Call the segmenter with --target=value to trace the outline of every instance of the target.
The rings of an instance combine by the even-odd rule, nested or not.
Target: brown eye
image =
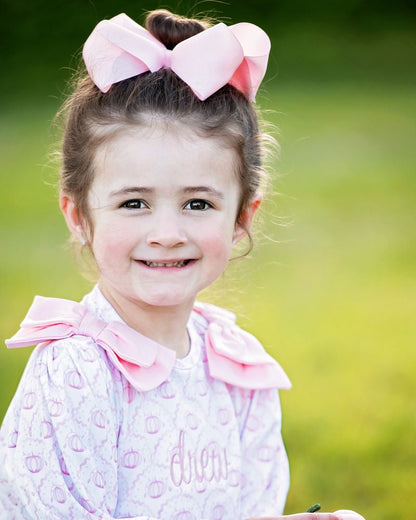
[[[190,201],[185,205],[184,209],[200,211],[205,211],[210,208],[212,208],[212,205],[206,201],[202,199],[195,199]]]
[[[130,209],[142,209],[147,208],[147,206],[143,200],[137,199],[133,199],[126,201],[121,204],[120,207]]]

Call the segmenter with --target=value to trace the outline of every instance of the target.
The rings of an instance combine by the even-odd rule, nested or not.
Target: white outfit
[[[0,436],[0,520],[86,520],[124,518],[139,520],[238,520],[258,516],[278,515],[282,513],[289,485],[288,463],[281,437],[281,413],[277,388],[252,390],[231,385],[210,375],[204,340],[207,321],[200,313],[192,312],[188,325],[191,342],[190,352],[185,358],[176,360],[169,377],[156,388],[142,392],[134,388],[110,360],[107,352],[90,337],[77,335],[40,346],[34,350],[3,423]],[[122,320],[96,287],[82,302],[94,316],[106,322]]]

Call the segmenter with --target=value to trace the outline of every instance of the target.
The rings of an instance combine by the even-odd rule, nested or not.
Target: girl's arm
[[[277,389],[252,391],[234,388],[231,390],[240,429],[242,463],[242,518],[265,517],[283,513],[284,507],[289,486],[289,469],[287,457],[281,435],[281,415],[279,395]]]
[[[0,510],[11,518],[59,520],[63,518],[81,520],[111,520],[117,507],[118,489],[116,446],[120,422],[115,399],[114,385],[106,357],[101,355],[90,338],[76,336],[35,350],[22,378],[21,382],[3,423],[0,442]],[[150,520],[146,517],[139,516],[135,520]]]
[[[111,374],[115,369],[90,337],[76,336],[34,350],[18,389],[4,420],[0,434],[0,518],[16,518],[28,520],[111,520],[118,517],[117,510],[119,491],[117,452],[119,430],[122,423],[117,398],[116,385],[123,385],[119,373]],[[129,520],[159,520],[142,511],[139,516],[130,516]]]

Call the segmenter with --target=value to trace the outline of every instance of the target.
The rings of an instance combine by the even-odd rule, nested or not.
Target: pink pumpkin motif
[[[218,412],[218,420],[221,425],[225,425],[229,423],[230,419],[230,414],[228,410],[226,409],[220,409]]]
[[[133,450],[130,450],[123,455],[122,460],[122,466],[128,469],[132,469],[136,468],[139,464],[141,459],[140,455],[137,451]]]
[[[232,487],[239,487],[241,483],[241,475],[239,471],[235,470],[234,470],[229,473],[229,485]]]
[[[76,434],[73,434],[69,436],[68,441],[70,449],[75,452],[80,453],[84,451],[85,451],[81,438]]]
[[[104,489],[105,485],[105,481],[103,476],[101,472],[95,471],[93,474],[92,479],[94,483],[95,486],[99,488]]]
[[[66,499],[66,495],[63,489],[59,487],[55,486],[53,490],[53,497],[55,501],[61,504],[65,503]]]
[[[100,410],[97,410],[92,413],[92,421],[95,426],[101,429],[105,429],[106,423],[105,417],[104,413]]]
[[[274,451],[271,447],[264,445],[259,449],[258,456],[258,460],[259,460],[263,462],[270,462],[273,458]]]
[[[159,391],[162,398],[167,399],[171,399],[175,397],[175,393],[174,392],[171,383],[168,381],[163,382],[159,387]]]
[[[98,357],[98,354],[96,350],[92,348],[81,348],[80,353],[82,358],[85,362],[92,363],[96,361]]]
[[[53,434],[53,426],[51,422],[49,421],[42,421],[41,426],[42,437],[45,439],[51,438]]]
[[[66,385],[72,388],[76,389],[80,389],[84,387],[84,383],[81,374],[76,370],[69,370],[71,371],[67,371],[65,375],[65,379]]]
[[[207,383],[205,381],[201,380],[197,382],[197,386],[198,390],[197,391],[199,396],[203,397],[207,395],[208,391]]]
[[[257,417],[253,416],[250,416],[247,421],[246,424],[247,429],[250,431],[254,432],[258,430],[260,426],[260,421]]]
[[[197,493],[202,494],[206,492],[207,486],[205,481],[203,480],[201,480],[201,481],[197,479],[195,483],[195,486]]]
[[[198,420],[196,416],[194,414],[190,413],[187,416],[186,420],[188,427],[192,430],[196,430],[198,427]]]
[[[161,481],[154,481],[152,482],[151,482],[148,488],[148,493],[151,498],[156,499],[160,498],[164,493],[166,489],[166,485]]]
[[[222,520],[224,516],[225,512],[225,509],[223,505],[219,504],[213,508],[213,520]]]
[[[64,407],[63,403],[57,400],[52,399],[48,401],[48,407],[49,413],[52,417],[56,417],[60,416],[63,412]]]
[[[30,393],[26,393],[23,398],[23,409],[28,410],[32,409],[34,407],[36,400],[36,396],[34,392],[28,392]]]
[[[37,455],[30,455],[25,458],[25,463],[28,470],[32,473],[39,473],[42,469],[44,467],[44,463],[43,458]]]
[[[18,432],[17,430],[14,430],[10,435],[9,445],[7,446],[10,448],[14,448],[17,446]]]
[[[146,429],[147,433],[152,434],[157,434],[161,427],[161,423],[159,418],[156,416],[150,416],[146,418]]]
[[[123,397],[126,403],[131,404],[133,401],[135,397],[136,392],[135,390],[130,383],[127,382],[124,386],[123,384]]]

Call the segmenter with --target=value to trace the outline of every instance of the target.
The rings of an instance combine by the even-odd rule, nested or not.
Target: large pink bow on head
[[[83,56],[90,77],[100,90],[107,92],[113,84],[148,71],[154,72],[162,68],[169,68],[186,83],[200,100],[204,100],[228,83],[244,93],[249,101],[255,101],[255,96],[266,71],[270,45],[270,41],[266,33],[257,26],[249,23],[240,23],[229,27],[222,23],[216,25],[177,44],[173,50],[169,50],[145,29],[123,13],[108,20],[103,20],[96,26],[84,45]]]

